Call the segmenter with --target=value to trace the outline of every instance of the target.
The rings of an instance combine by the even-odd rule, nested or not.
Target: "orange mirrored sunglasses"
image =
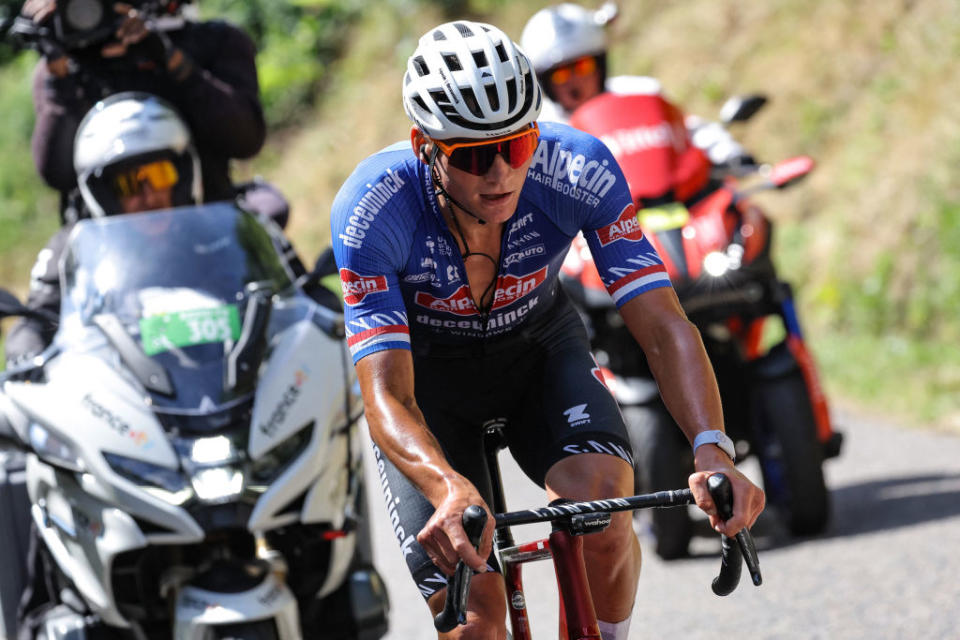
[[[444,155],[449,158],[449,165],[474,175],[483,176],[489,171],[498,155],[502,155],[512,168],[520,168],[533,154],[537,147],[539,136],[539,128],[536,122],[529,127],[509,135],[491,140],[477,141],[473,140],[451,143],[438,140],[433,141]]]
[[[153,191],[159,191],[173,187],[179,180],[178,172],[172,162],[168,160],[160,160],[119,172],[113,178],[114,191],[118,197],[130,197],[140,194],[144,183],[148,183]]]
[[[570,81],[573,76],[586,76],[594,73],[597,69],[597,60],[595,56],[585,56],[570,63],[555,68],[549,75],[549,79],[552,84],[561,85]]]

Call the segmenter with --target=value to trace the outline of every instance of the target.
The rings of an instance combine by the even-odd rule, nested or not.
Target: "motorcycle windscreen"
[[[570,124],[595,136],[605,143],[619,163],[627,179],[634,202],[641,206],[675,200],[684,201],[705,185],[709,177],[710,163],[705,154],[690,143],[682,113],[658,94],[620,94],[608,92],[593,98],[582,105],[571,115]]]
[[[170,392],[162,393],[144,383],[156,412],[203,416],[237,404],[250,390],[227,382],[231,356],[242,336],[246,318],[258,316],[248,312],[247,306],[264,304],[275,293],[292,292],[291,281],[265,228],[252,216],[226,202],[145,213],[121,215],[79,222],[71,234],[61,267],[62,300],[61,325],[56,340],[76,346],[76,341],[89,342],[90,351],[122,364],[136,378],[137,363],[149,359],[162,368],[170,382]],[[115,350],[102,349],[105,339]],[[249,363],[255,371],[260,362]],[[116,327],[112,334],[104,326]]]

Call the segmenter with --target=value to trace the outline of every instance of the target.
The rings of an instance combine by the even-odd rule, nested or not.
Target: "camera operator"
[[[254,44],[244,32],[222,21],[191,21],[181,16],[179,0],[132,0],[128,3],[86,0],[82,8],[93,13],[89,19],[78,19],[73,7],[57,6],[57,0],[27,0],[20,13],[36,28],[35,46],[44,54],[35,71],[33,88],[36,122],[32,138],[32,150],[36,167],[43,180],[61,193],[61,222],[68,222],[84,215],[72,164],[74,137],[81,118],[98,100],[121,91],[145,91],[164,98],[183,113],[194,136],[201,161],[205,199],[210,201],[234,198],[235,191],[229,176],[229,160],[254,156],[263,145],[266,130],[257,81]],[[64,6],[72,0],[58,0]]]

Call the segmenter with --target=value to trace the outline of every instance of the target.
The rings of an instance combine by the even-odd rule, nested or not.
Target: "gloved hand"
[[[39,48],[46,62],[47,68],[54,77],[63,78],[70,72],[69,59],[61,44],[48,38],[40,38],[39,43]],[[56,0],[27,0],[21,9],[20,15],[31,20],[36,25],[41,25],[52,17],[56,9]]]
[[[754,160],[750,153],[736,141],[727,129],[719,122],[708,121],[692,114],[684,120],[693,144],[707,154],[712,164],[722,166],[735,166],[753,164]]]

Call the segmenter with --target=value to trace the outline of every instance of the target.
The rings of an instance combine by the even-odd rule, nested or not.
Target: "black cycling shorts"
[[[452,467],[474,483],[488,504],[492,504],[492,486],[482,451],[485,425],[493,421],[502,423],[507,446],[523,472],[542,488],[549,467],[565,457],[582,453],[599,453],[617,456],[632,464],[632,453],[620,409],[600,378],[599,369],[590,352],[583,324],[570,304],[564,299],[545,320],[520,330],[514,335],[488,343],[485,348],[466,352],[462,349],[432,349],[425,355],[414,346],[415,391],[417,403]],[[409,569],[425,599],[446,586],[446,578],[416,541],[416,537],[434,511],[432,504],[374,447],[379,477],[391,523]],[[499,570],[494,556],[487,561],[491,569]]]

